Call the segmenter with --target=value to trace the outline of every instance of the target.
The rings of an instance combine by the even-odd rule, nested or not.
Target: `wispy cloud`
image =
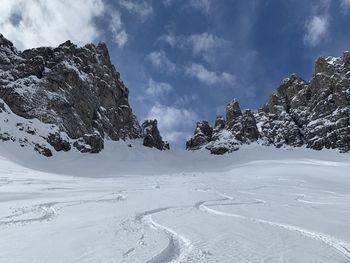
[[[120,47],[122,47],[127,43],[128,39],[128,35],[125,30],[122,22],[120,13],[116,10],[110,13],[109,30],[111,31],[112,35],[112,41],[118,45]]]
[[[350,7],[350,0],[340,0],[340,6],[343,10],[345,13],[349,11]]]
[[[329,0],[319,0],[313,6],[312,10],[312,14],[306,22],[304,38],[304,44],[311,47],[314,47],[320,44],[322,41],[327,39],[331,34],[330,30],[331,26],[331,22],[333,18],[334,13],[330,11],[331,4],[334,3],[339,4],[341,10],[345,15],[349,11],[350,7],[350,0],[341,0],[337,1]]]
[[[176,68],[174,63],[168,58],[165,52],[161,50],[162,51],[152,52],[146,56],[146,59],[156,68],[161,71],[170,72],[176,71],[175,70]]]
[[[331,21],[330,6],[333,0],[318,0],[312,7],[311,12],[311,16],[307,20],[305,24],[304,44],[311,47],[315,47],[319,44],[329,36],[330,22]]]
[[[192,103],[198,99],[198,95],[194,94],[184,94],[184,95],[176,97],[175,102],[174,104],[180,107],[183,106],[190,105],[188,104]]]
[[[137,15],[141,20],[144,20],[151,16],[153,13],[153,8],[150,4],[145,1],[141,0],[119,0],[118,2],[120,6],[121,6],[130,12]]]
[[[218,48],[222,47],[228,42],[223,39],[211,34],[204,32],[206,33],[191,35],[187,40],[187,44],[191,47],[194,54],[198,56],[202,55],[205,59],[209,61],[213,59],[215,52]]]
[[[190,2],[189,0],[189,5],[195,8],[205,11],[206,13],[210,13],[209,12],[211,8],[211,0],[191,0]]]
[[[304,36],[304,43],[309,46],[313,47],[317,45],[324,39],[327,37],[329,28],[329,15],[317,16],[318,15],[311,17],[309,21],[307,21],[306,26],[306,32]]]
[[[212,1],[213,0],[163,0],[163,4],[166,6],[170,6],[176,3],[180,3],[182,8],[185,9],[189,7],[192,8],[202,11],[206,13],[209,13],[211,9]]]
[[[179,40],[179,39],[174,33],[170,32],[169,33],[164,35],[160,36],[159,40],[162,41],[163,41],[168,44],[172,47],[174,47],[178,44]]]
[[[163,96],[173,90],[173,88],[170,84],[162,82],[158,82],[154,81],[151,77],[149,80],[148,86],[145,91],[146,96],[147,96],[151,98],[157,98]]]
[[[233,75],[227,72],[217,73],[213,71],[210,71],[200,64],[192,63],[191,65],[186,67],[185,70],[186,74],[192,77],[194,77],[204,84],[208,85],[221,84],[234,85],[235,83],[236,77]]]
[[[211,61],[215,58],[215,54],[218,49],[229,43],[225,40],[215,35],[206,32],[199,34],[195,34],[187,36],[180,35],[176,36],[171,32],[167,34],[160,37],[160,40],[164,41],[172,47],[177,47],[183,49],[190,49],[195,56],[199,56],[203,57],[207,61]]]

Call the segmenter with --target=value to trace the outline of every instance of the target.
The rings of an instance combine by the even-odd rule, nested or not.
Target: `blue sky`
[[[90,42],[104,41],[108,44],[111,58],[130,91],[130,103],[140,122],[146,118],[157,118],[163,136],[177,148],[183,147],[186,138],[192,134],[196,121],[203,119],[213,122],[216,116],[224,113],[225,106],[231,99],[236,98],[240,101],[241,107],[257,109],[265,102],[281,81],[293,72],[308,80],[311,76],[315,59],[320,56],[340,56],[344,50],[350,50],[350,0],[172,0],[87,0],[70,1],[66,0],[2,0],[0,11],[0,32],[13,41],[21,49],[45,45],[54,46],[69,39],[80,45]]]

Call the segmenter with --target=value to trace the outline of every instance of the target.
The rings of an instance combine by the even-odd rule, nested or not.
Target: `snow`
[[[46,124],[37,119],[27,119],[19,116],[13,113],[6,103],[0,98],[0,104],[4,104],[5,111],[0,112],[0,134],[6,134],[10,139],[4,142],[0,140],[1,148],[6,148],[9,143],[17,149],[19,144],[23,147],[30,146],[31,151],[33,151],[32,154],[34,153],[33,149],[36,144],[42,145],[52,150],[54,150],[52,146],[48,144],[44,137],[46,137],[51,133],[59,133],[64,140],[70,140],[68,136],[65,132],[60,132],[58,126],[51,124]]]
[[[64,62],[61,62],[64,66],[66,68],[69,70],[71,70],[75,72],[79,77],[82,81],[88,81],[89,79],[89,75],[79,70],[77,66],[73,63],[75,62],[69,61],[70,62],[66,61],[62,61]]]
[[[333,65],[331,66],[335,66],[340,63],[342,59],[339,57],[334,57],[330,56],[326,58],[327,63]]]
[[[151,262],[308,262],[350,262],[350,175],[350,155],[328,150],[318,152],[302,148],[277,149],[256,144],[242,146],[239,151],[221,156],[210,155],[206,152],[163,152],[141,146],[141,141],[114,142],[106,141],[105,150],[98,154],[83,154],[75,152],[59,153],[51,158],[44,157],[27,148],[19,149],[18,144],[0,143],[0,262]]]
[[[14,81],[7,85],[7,88],[11,88],[14,87],[14,91],[19,94],[26,97],[30,98],[40,89],[39,84],[42,81],[35,76],[29,76],[29,77],[21,79],[18,79]]]
[[[227,149],[231,152],[238,149],[239,147],[242,143],[236,139],[232,132],[225,129],[224,129],[220,131],[215,135],[215,140],[211,142],[209,142],[205,148],[208,149],[220,148],[222,147]]]

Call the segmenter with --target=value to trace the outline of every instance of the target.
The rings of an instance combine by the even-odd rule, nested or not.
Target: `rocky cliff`
[[[83,47],[79,47],[68,41],[55,48],[43,47],[25,50],[21,52],[16,49],[12,43],[0,34],[0,140],[17,142],[22,146],[31,146],[40,153],[50,157],[55,151],[67,151],[74,149],[84,152],[96,153],[102,150],[106,139],[115,140],[145,138],[147,146],[163,150],[169,147],[158,135],[151,143],[136,119],[128,102],[128,90],[122,81],[119,74],[111,63],[107,47],[103,42],[97,45],[88,44]],[[152,129],[160,134],[155,123]]]
[[[255,112],[248,110],[242,112],[237,101],[230,102],[226,109],[226,120],[219,115],[213,128],[205,121],[198,123],[193,137],[187,143],[187,150],[207,149],[214,154],[221,154],[237,150],[243,144],[248,144],[256,141],[266,145],[273,145],[277,147],[288,146],[298,147],[303,146],[317,150],[326,149],[337,149],[341,152],[349,152],[350,148],[350,52],[345,52],[341,58],[327,57],[316,60],[314,73],[312,79],[308,82],[294,74],[284,80],[267,102],[262,108]]]

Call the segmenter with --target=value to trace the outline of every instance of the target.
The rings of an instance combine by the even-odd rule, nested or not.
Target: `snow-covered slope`
[[[140,142],[134,141],[132,147],[128,146],[129,142],[107,142],[104,151],[97,155],[84,155],[74,152],[60,153],[48,159],[40,155],[32,155],[27,147],[20,152],[13,144],[1,144],[0,152],[0,262],[61,262],[163,262],[300,262],[350,262],[350,230],[348,226],[350,219],[350,156],[328,150],[317,152],[307,149],[278,149],[255,144],[244,146],[234,154],[217,157],[204,152],[161,152],[143,147]]]
[[[27,147],[40,153],[46,156],[51,156],[53,151],[55,150],[53,146],[48,143],[49,137],[53,136],[56,138],[60,138],[62,147],[66,146],[65,150],[70,150],[70,146],[75,140],[71,140],[66,133],[61,131],[57,125],[53,124],[46,124],[36,119],[26,119],[15,114],[11,110],[4,101],[0,97],[0,144],[12,144],[17,150],[21,147]]]

